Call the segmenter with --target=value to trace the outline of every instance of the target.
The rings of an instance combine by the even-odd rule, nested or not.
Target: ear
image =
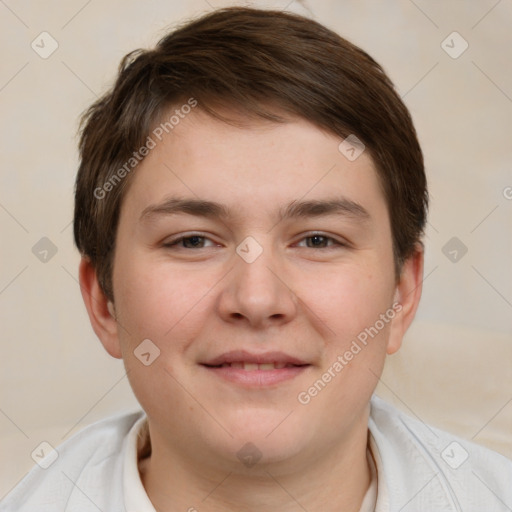
[[[104,293],[99,284],[96,271],[88,258],[82,256],[79,267],[79,279],[82,296],[94,331],[109,354],[116,358],[122,358],[118,335],[118,328],[113,305]]]
[[[400,348],[403,337],[413,320],[421,298],[423,278],[424,256],[424,248],[422,243],[417,244],[415,252],[404,262],[399,282],[396,287],[394,299],[394,304],[400,304],[401,309],[395,308],[397,312],[396,316],[392,320],[387,348],[387,354],[393,354]]]

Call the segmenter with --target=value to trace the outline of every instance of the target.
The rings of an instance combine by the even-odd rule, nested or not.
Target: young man
[[[410,115],[379,65],[364,52],[312,20],[281,12],[234,8],[215,11],[170,33],[154,49],[125,56],[114,88],[90,108],[82,122],[81,161],[76,184],[75,239],[81,254],[80,285],[92,326],[109,354],[124,361],[129,380],[144,412],[111,418],[90,426],[57,449],[58,457],[47,469],[35,468],[1,505],[1,511],[275,511],[497,511],[512,510],[512,461],[405,416],[373,395],[386,355],[397,351],[420,301],[423,265],[422,237],[428,200],[422,156]],[[447,464],[444,452],[457,463]]]

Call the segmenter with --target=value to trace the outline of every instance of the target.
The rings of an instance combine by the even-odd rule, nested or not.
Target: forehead
[[[235,125],[214,118],[198,108],[166,125],[161,124],[159,130],[150,134],[155,145],[136,169],[122,207],[142,216],[170,196],[206,201],[217,204],[217,208],[223,216],[235,218],[256,214],[261,218],[267,213],[279,218],[290,212],[291,203],[300,200],[340,199],[345,202],[346,212],[360,210],[374,215],[388,217],[384,197],[372,159],[366,150],[355,159],[347,158],[342,138],[319,128],[303,119],[291,118],[282,123],[253,118],[245,118],[231,112],[222,114],[235,119]]]

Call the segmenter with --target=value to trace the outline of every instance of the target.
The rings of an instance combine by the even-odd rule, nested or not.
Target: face
[[[153,441],[197,461],[237,461],[237,453],[248,441],[257,447],[264,461],[272,462],[317,457],[347,443],[355,432],[366,433],[368,402],[379,378],[386,353],[398,348],[404,328],[401,287],[395,281],[390,223],[386,205],[372,160],[366,151],[352,162],[338,149],[341,139],[297,118],[281,124],[255,120],[237,128],[212,118],[197,109],[178,124],[136,168],[122,206],[116,242],[113,277],[117,330],[101,339],[112,354],[123,357],[134,392],[147,413]]]

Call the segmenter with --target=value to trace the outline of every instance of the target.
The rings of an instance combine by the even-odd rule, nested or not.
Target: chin
[[[251,443],[258,447],[264,455],[275,457],[279,460],[290,456],[299,451],[301,432],[305,429],[300,429],[296,423],[297,418],[292,419],[293,413],[285,408],[279,409],[259,409],[244,409],[238,412],[233,420],[227,428],[234,436],[232,440],[236,445],[241,447],[247,443]]]

